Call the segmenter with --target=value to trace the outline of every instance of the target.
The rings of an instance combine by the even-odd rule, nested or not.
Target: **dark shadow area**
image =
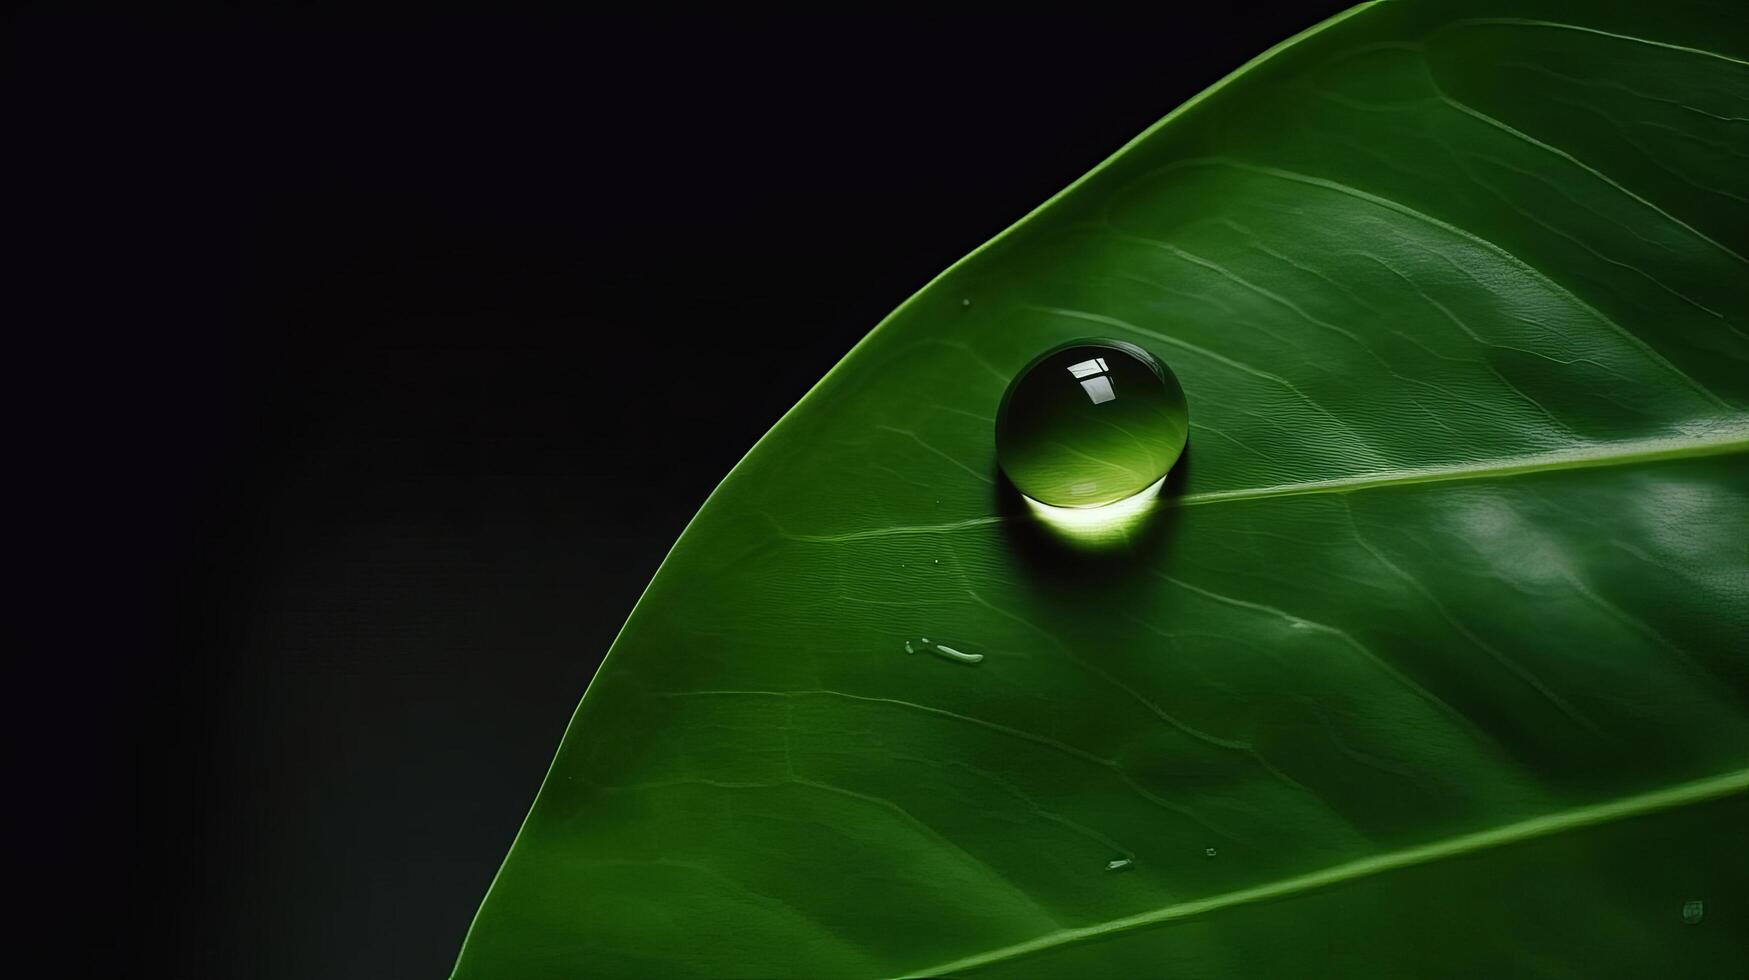
[[[535,793],[579,697],[650,576],[707,495],[754,441],[880,319],[944,268],[1046,200],[1160,117],[1266,48],[1347,5],[1310,1],[1115,16],[1091,9],[1025,17],[934,13],[918,20],[658,14],[646,18],[319,14],[107,17],[30,7],[10,18],[1,68],[15,169],[22,311],[8,309],[26,576],[65,596],[49,641],[16,658],[17,727],[25,893],[36,909],[77,926],[38,975],[90,977],[442,978]],[[1121,556],[1072,559],[1019,538],[1032,577],[1070,589],[1122,577]],[[1129,557],[1169,555],[1174,514],[1165,511]]]

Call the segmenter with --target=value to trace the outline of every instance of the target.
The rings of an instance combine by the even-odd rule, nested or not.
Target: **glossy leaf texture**
[[[1279,45],[1187,105],[909,300],[859,344],[727,477],[673,549],[594,679],[458,961],[459,978],[655,976],[1740,976],[1749,974],[1749,209],[1749,21],[1739,3],[1452,2],[1365,5]],[[997,476],[991,420],[1009,378],[1040,351],[1084,335],[1133,341],[1173,367],[1191,403],[1191,442],[1151,519],[1115,551],[1058,546]]]

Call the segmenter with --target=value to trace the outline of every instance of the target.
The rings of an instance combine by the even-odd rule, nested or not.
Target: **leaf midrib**
[[[1060,930],[1028,941],[979,953],[904,974],[909,977],[947,975],[1037,953],[1065,945],[1198,916],[1226,908],[1300,894],[1338,884],[1463,855],[1722,798],[1749,790],[1749,767],[1666,788],[1535,817],[1491,829],[1455,836],[1225,893],[1170,905],[1085,927]]]
[[[1493,479],[1564,470],[1626,466],[1670,460],[1749,453],[1749,425],[1735,420],[1721,420],[1714,434],[1699,438],[1657,437],[1565,449],[1450,466],[1410,468],[1322,480],[1191,494],[1161,498],[1161,507],[1188,507],[1240,501],[1332,493],[1347,493],[1379,488]],[[1003,523],[1007,518],[993,515],[936,524],[902,525],[829,534],[803,534],[780,532],[787,540],[818,544],[913,534],[949,533]]]
[[[1192,506],[1229,501],[1351,491],[1398,485],[1413,485],[1504,477],[1560,470],[1620,466],[1673,459],[1690,458],[1749,452],[1749,427],[1735,420],[1723,421],[1717,434],[1699,438],[1652,437],[1513,457],[1500,457],[1471,464],[1437,467],[1422,467],[1264,487],[1190,494],[1167,501],[1175,506]]]

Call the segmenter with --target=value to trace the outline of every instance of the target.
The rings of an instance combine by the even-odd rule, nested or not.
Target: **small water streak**
[[[964,652],[949,646],[933,641],[926,637],[915,640],[905,640],[904,647],[908,655],[926,651],[956,662],[970,665],[982,662],[984,658],[983,654]]]

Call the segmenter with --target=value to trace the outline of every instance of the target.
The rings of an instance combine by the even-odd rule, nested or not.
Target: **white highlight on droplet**
[[[1103,357],[1097,357],[1068,366],[1068,370],[1075,378],[1080,379],[1099,374],[1107,373],[1109,369]]]
[[[1110,378],[1106,376],[1109,370],[1106,361],[1103,357],[1097,357],[1070,365],[1067,369],[1079,382],[1094,405],[1101,404],[1115,400],[1115,391]]]

